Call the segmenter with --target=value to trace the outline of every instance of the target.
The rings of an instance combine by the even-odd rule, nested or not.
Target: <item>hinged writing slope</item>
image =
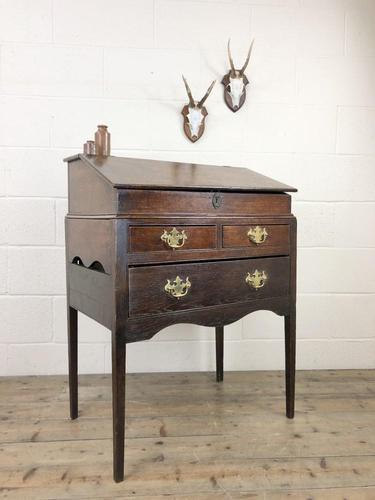
[[[177,200],[182,204],[185,214],[191,205],[189,198],[200,203],[200,213],[210,214],[212,210],[211,201],[212,192],[259,193],[270,193],[275,195],[274,199],[282,200],[282,193],[297,191],[292,187],[281,183],[246,168],[194,164],[141,159],[114,157],[100,158],[96,156],[75,155],[66,159],[69,164],[69,213],[74,214],[92,215],[97,214],[132,214],[132,199],[138,198],[134,190],[150,190],[148,210],[152,209],[152,203],[156,202],[154,192],[159,200],[162,196],[165,203],[164,210],[168,213],[179,213]],[[215,198],[215,213],[227,214],[236,213],[230,202],[228,195],[225,203],[220,204],[220,199]],[[284,213],[289,213],[287,200],[284,198],[285,209]],[[176,191],[184,191],[185,194],[172,193]],[[276,212],[270,207],[270,216]],[[141,208],[137,202],[137,214]],[[262,208],[262,215],[266,213]],[[246,199],[239,197],[240,201]]]
[[[96,156],[77,155],[64,159],[69,163],[81,161],[88,165],[114,188],[128,188],[159,189],[226,190],[264,192],[294,192],[296,189],[246,168],[185,163],[143,159],[127,158],[111,156],[102,158]]]

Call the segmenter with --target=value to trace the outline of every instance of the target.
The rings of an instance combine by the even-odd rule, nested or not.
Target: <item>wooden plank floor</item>
[[[283,372],[226,372],[224,384],[217,384],[213,373],[135,374],[127,375],[126,464],[126,481],[118,484],[112,481],[111,385],[110,376],[80,376],[80,418],[73,422],[68,419],[68,392],[66,376],[0,378],[0,499],[128,499],[147,500],[176,499],[181,500],[246,499],[279,500],[283,499],[362,500],[375,500],[375,370],[369,371],[330,371],[298,372],[296,414],[294,421],[285,418]]]

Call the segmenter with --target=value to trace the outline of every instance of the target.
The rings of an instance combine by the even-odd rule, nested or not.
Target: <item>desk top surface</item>
[[[246,168],[195,164],[155,160],[109,156],[104,158],[96,156],[90,156],[79,154],[65,159],[65,161],[71,162],[82,160],[93,168],[115,188],[139,189],[206,190],[273,192],[277,193],[298,191],[296,189]]]

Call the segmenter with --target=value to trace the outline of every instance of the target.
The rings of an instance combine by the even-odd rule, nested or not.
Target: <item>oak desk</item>
[[[223,327],[256,310],[269,310],[285,318],[286,413],[290,419],[294,416],[296,261],[296,220],[291,213],[291,197],[287,193],[295,189],[244,168],[200,165],[115,157],[100,158],[95,156],[76,155],[68,158],[69,198],[69,212],[66,218],[66,251],[69,359],[70,415],[73,420],[78,416],[77,342],[77,311],[81,311],[112,331],[112,388],[114,480],[122,481],[124,476],[125,366],[126,344],[151,338],[163,328],[176,323],[191,323],[216,327],[216,381],[223,381]]]

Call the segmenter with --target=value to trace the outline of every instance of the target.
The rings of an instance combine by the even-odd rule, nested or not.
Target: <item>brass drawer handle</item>
[[[264,243],[267,238],[268,234],[265,227],[261,228],[260,226],[255,226],[257,227],[251,227],[248,232],[247,235],[249,239],[249,240],[258,245]]]
[[[180,233],[174,226],[173,228],[169,233],[166,229],[161,236],[161,240],[167,244],[167,245],[173,249],[180,248],[183,246],[188,237],[183,229]]]
[[[186,277],[185,283],[178,275],[172,282],[168,279],[164,289],[167,293],[176,298],[184,297],[188,292],[191,286],[191,282],[189,281],[189,277]]]
[[[248,272],[245,280],[248,285],[256,289],[257,290],[265,285],[268,279],[268,276],[265,271],[259,271],[256,269],[252,274]]]

